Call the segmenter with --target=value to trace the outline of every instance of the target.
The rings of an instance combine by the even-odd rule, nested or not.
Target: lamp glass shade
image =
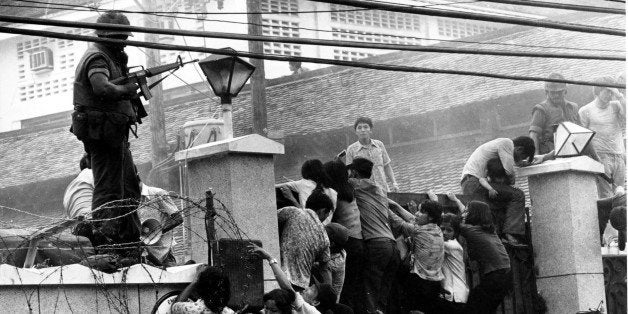
[[[237,57],[235,60],[231,81],[231,85],[229,91],[231,96],[235,97],[240,91],[244,86],[253,73],[255,69],[253,65]]]
[[[554,135],[555,137],[554,141],[555,145],[555,155],[558,157],[572,157],[581,155],[583,151],[589,144],[595,133],[595,132],[571,122],[563,122],[558,125]]]
[[[219,97],[236,97],[254,71],[255,67],[242,59],[234,56],[212,55],[199,62],[200,66],[215,94]]]

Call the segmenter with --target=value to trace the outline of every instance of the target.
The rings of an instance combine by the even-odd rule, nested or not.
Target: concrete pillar
[[[189,196],[193,199],[203,199],[207,190],[211,189],[215,196],[216,211],[219,216],[227,217],[218,200],[224,204],[232,216],[237,228],[222,218],[215,218],[216,239],[227,238],[260,240],[265,248],[270,254],[279,259],[278,224],[276,210],[274,163],[274,154],[284,154],[283,145],[256,134],[195,146],[175,154],[175,160],[187,163],[187,183],[189,187]],[[200,263],[208,263],[208,247],[203,214],[197,213],[191,217],[191,258]],[[264,262],[264,278],[266,288],[274,279],[272,270]]]
[[[570,158],[563,158],[520,169],[519,174],[528,176],[529,189],[532,207],[531,222],[532,241],[537,272],[537,285],[539,292],[546,301],[549,313],[571,313],[597,307],[601,301],[605,301],[602,260],[600,248],[596,200],[597,194],[595,175],[604,171],[603,165],[585,156]]]

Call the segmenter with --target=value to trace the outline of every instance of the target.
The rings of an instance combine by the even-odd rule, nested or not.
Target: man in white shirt
[[[81,171],[77,177],[70,182],[66,189],[64,194],[63,203],[66,213],[66,217],[72,219],[82,216],[85,218],[91,218],[92,200],[94,185],[94,181],[90,163],[90,159],[88,155],[84,154],[79,163]]]
[[[579,114],[582,126],[596,132],[592,140],[592,144],[597,152],[601,162],[604,166],[606,175],[611,178],[610,182],[598,176],[597,180],[598,194],[599,198],[612,197],[614,188],[625,185],[625,145],[623,134],[625,129],[626,109],[626,105],[624,95],[614,88],[594,86],[593,90],[596,99],[579,109]],[[610,84],[614,84],[615,80],[610,77],[597,78],[595,82]]]
[[[361,157],[370,160],[373,164],[372,174],[371,178],[385,193],[392,192],[399,192],[399,187],[396,181],[391,164],[391,160],[382,141],[376,140],[371,138],[373,126],[372,119],[365,117],[359,117],[354,124],[355,133],[358,137],[358,141],[348,146],[346,150],[346,165],[351,164],[355,158]],[[391,181],[392,187],[389,188],[387,178]]]
[[[476,149],[467,160],[463,169],[461,184],[463,194],[471,196],[473,200],[478,200],[490,204],[492,199],[498,199],[506,203],[505,213],[505,222],[502,226],[498,226],[506,242],[515,245],[522,245],[518,238],[522,238],[525,234],[525,194],[519,189],[512,186],[515,182],[515,165],[523,166],[532,162],[535,156],[535,143],[530,137],[520,136],[513,140],[506,138],[498,138],[483,144]],[[488,171],[487,167],[489,160],[499,157],[505,174],[510,184],[498,184],[489,183],[487,179]]]

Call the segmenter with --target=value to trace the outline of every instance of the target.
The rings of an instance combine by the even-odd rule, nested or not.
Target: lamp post
[[[554,133],[555,153],[555,157],[572,157],[581,155],[590,143],[595,133],[595,132],[571,122],[566,121],[555,125]]]
[[[231,101],[233,97],[236,97],[256,68],[251,64],[236,56],[213,54],[198,63],[205,75],[213,91],[221,100],[222,116],[224,123],[224,139],[233,138],[232,115],[232,108]],[[230,48],[223,49],[235,53],[235,49]]]

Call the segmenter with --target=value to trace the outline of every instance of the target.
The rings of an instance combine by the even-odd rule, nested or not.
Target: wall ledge
[[[34,268],[19,268],[6,264],[0,264],[0,286],[35,285],[39,286],[46,285],[89,285],[96,284],[100,285],[139,284],[153,285],[158,284],[189,283],[195,278],[198,269],[201,264],[196,264],[171,267],[164,270],[159,268],[144,264],[139,264],[121,269],[117,272],[110,274],[99,271],[82,265],[76,264],[38,269]]]

